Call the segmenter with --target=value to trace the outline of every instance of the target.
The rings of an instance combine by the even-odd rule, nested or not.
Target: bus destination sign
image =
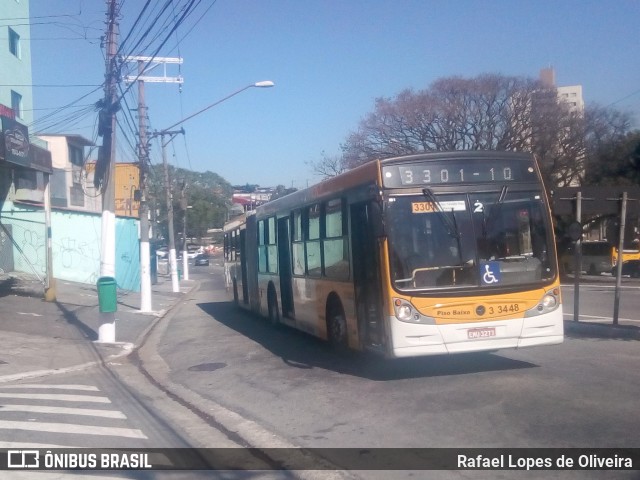
[[[465,160],[461,159],[435,162],[429,162],[409,163],[401,165],[391,165],[383,167],[383,179],[385,187],[392,188],[411,186],[457,184],[492,183],[505,183],[531,181],[536,181],[535,169],[530,161],[498,159],[486,161]]]

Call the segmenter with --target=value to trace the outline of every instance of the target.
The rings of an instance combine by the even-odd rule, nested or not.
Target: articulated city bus
[[[275,324],[285,324],[327,340],[341,347],[376,351],[391,358],[512,348],[561,343],[563,339],[563,318],[557,260],[549,205],[537,164],[530,155],[504,152],[465,151],[415,155],[373,161],[320,183],[258,207],[255,212],[225,225],[225,269],[228,289],[238,304],[270,319]]]

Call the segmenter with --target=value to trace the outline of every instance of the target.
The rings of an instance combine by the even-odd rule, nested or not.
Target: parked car
[[[187,258],[190,259],[194,259],[199,255],[204,253],[204,247],[195,245],[191,244],[190,243],[187,247]]]
[[[632,278],[640,278],[640,260],[630,260],[622,263],[622,275],[628,275]],[[617,275],[617,266],[614,266],[611,271],[612,275]]]
[[[205,254],[198,254],[195,258],[194,262],[194,266],[209,266],[209,259],[207,255]]]

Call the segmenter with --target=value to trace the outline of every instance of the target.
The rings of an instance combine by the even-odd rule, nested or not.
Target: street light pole
[[[168,143],[164,143],[164,136],[169,135],[174,136],[180,133],[184,134],[184,129],[176,131],[170,131],[175,127],[242,92],[250,88],[266,88],[275,86],[273,81],[260,81],[246,86],[209,105],[202,109],[186,117],[163,130],[154,132],[153,137],[161,136],[161,141],[164,170],[165,184],[167,199],[167,204],[169,244],[169,253],[170,271],[172,282],[172,292],[179,292],[179,283],[177,271],[177,265],[175,245],[175,237],[173,221],[173,204],[172,193],[169,182],[168,167],[165,148]],[[185,257],[186,255],[186,237],[185,239]]]
[[[273,87],[275,84],[271,81],[261,81],[246,86],[209,105],[202,109],[177,122],[166,129],[167,130],[171,129],[200,114],[215,106],[248,89],[253,87],[260,88],[264,88]]]

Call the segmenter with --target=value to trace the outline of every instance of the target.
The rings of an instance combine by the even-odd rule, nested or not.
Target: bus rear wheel
[[[233,293],[234,303],[235,305],[239,305],[239,298],[237,285],[237,281],[234,277],[233,282]]]
[[[280,316],[276,294],[274,288],[270,286],[268,293],[268,313],[271,324],[275,326],[279,325],[280,321]]]
[[[346,349],[348,345],[348,341],[346,319],[343,311],[341,307],[335,306],[329,309],[327,317],[327,325],[328,339],[332,346],[339,349]]]

